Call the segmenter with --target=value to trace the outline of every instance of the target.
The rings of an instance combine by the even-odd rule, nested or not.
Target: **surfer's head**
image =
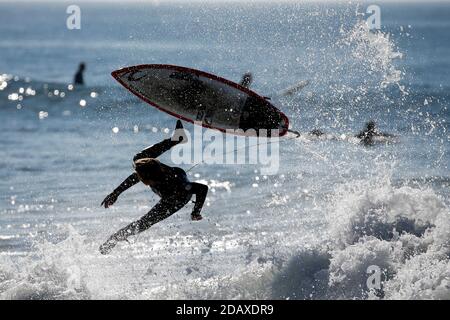
[[[374,131],[376,126],[376,125],[375,121],[372,120],[366,123],[366,130],[369,131]]]
[[[79,65],[79,69],[80,71],[84,71],[86,66],[85,65],[84,61],[83,63],[82,61]]]
[[[134,163],[135,170],[140,180],[145,184],[149,184],[153,181],[159,181],[163,179],[164,175],[163,168],[159,160],[152,158],[144,158],[136,161]]]

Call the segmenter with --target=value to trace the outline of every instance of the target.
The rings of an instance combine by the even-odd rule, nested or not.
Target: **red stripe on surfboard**
[[[286,129],[281,130],[278,136],[283,136],[288,132],[289,124],[289,120],[287,116],[263,97],[251,90],[227,79],[202,71],[195,69],[180,66],[164,64],[142,64],[144,65],[139,65],[127,67],[113,71],[111,74],[117,81],[129,91],[147,103],[164,112],[175,117],[194,124],[194,120],[190,119],[166,109],[160,106],[147,98],[140,93],[134,90],[120,79],[120,74],[126,73],[132,71],[138,71],[144,69],[163,69],[179,71],[185,71],[214,80],[221,82],[246,93],[251,96],[255,97],[262,100],[278,112],[286,123]],[[208,125],[202,122],[203,127],[215,129],[226,133],[226,129],[221,128]]]

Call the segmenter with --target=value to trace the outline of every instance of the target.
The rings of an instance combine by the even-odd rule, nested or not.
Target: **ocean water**
[[[66,29],[66,3],[0,3],[0,299],[270,299],[450,299],[450,102],[450,3],[399,4],[380,2],[382,28],[377,32],[370,31],[364,22],[367,3],[288,3],[166,4],[157,2],[120,4],[81,3],[81,30]],[[290,118],[292,128],[305,133],[317,127],[328,134],[316,139],[307,134],[280,143],[280,168],[276,175],[264,176],[259,165],[199,165],[189,172],[190,178],[210,185],[202,222],[193,222],[188,219],[192,204],[126,243],[120,243],[109,256],[99,255],[98,246],[114,231],[145,214],[157,202],[157,197],[141,184],[123,193],[116,204],[107,210],[99,206],[104,197],[132,172],[131,157],[146,146],[169,136],[175,120],[138,100],[113,80],[109,73],[120,67],[142,63],[171,63],[201,69],[237,81],[244,72],[251,71],[255,78],[252,88],[259,93],[272,96],[275,104]],[[366,148],[352,138],[370,118],[376,120],[380,130],[397,136]],[[87,62],[86,87],[68,87],[79,62]],[[368,267],[377,266],[382,272],[380,289],[367,288]],[[275,93],[304,79],[311,83],[300,92],[285,98]],[[161,159],[170,165],[169,154]],[[185,124],[192,133],[193,125]]]

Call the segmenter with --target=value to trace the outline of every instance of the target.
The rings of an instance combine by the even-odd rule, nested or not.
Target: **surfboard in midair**
[[[203,127],[215,129],[229,133],[227,130],[241,130],[233,133],[247,135],[258,135],[267,132],[272,136],[282,136],[287,133],[289,125],[289,119],[265,98],[239,84],[212,74],[198,70],[174,65],[150,64],[127,67],[112,72],[112,76],[121,84],[138,97],[147,103],[171,115],[189,122],[201,124]],[[265,128],[267,131],[259,131]]]

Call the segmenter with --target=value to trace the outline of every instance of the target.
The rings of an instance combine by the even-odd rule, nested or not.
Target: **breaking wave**
[[[450,210],[443,200],[430,189],[420,189],[407,186],[394,187],[388,178],[375,182],[355,182],[342,186],[329,206],[328,223],[328,231],[329,243],[316,249],[301,251],[289,260],[273,280],[274,298],[322,299],[450,299]],[[380,290],[368,289],[367,282],[369,275],[368,271],[370,266],[378,266],[382,272]]]

